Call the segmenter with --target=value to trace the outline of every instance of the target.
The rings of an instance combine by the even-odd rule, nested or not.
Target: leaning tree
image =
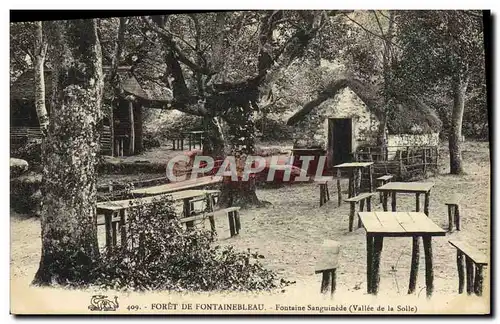
[[[255,149],[255,127],[252,114],[259,110],[259,102],[270,95],[269,88],[279,71],[287,67],[297,58],[303,57],[309,43],[337,12],[309,11],[248,11],[154,16],[142,18],[147,30],[142,32],[153,42],[161,42],[165,69],[164,73],[160,77],[161,81],[167,83],[173,94],[172,100],[165,105],[170,108],[203,117],[206,133],[205,153],[220,159],[228,153],[236,158],[238,165],[243,166],[248,156],[253,154]],[[224,182],[220,201],[220,205],[260,205],[253,182]],[[226,122],[228,128],[227,139],[222,136],[219,118]],[[225,149],[226,142],[230,148]]]
[[[49,129],[45,147],[45,157],[48,162],[44,164],[42,185],[43,203],[41,218],[42,254],[38,270],[32,283],[39,285],[62,284],[86,281],[99,256],[96,222],[96,169],[98,150],[98,124],[101,112],[101,101],[103,85],[101,51],[95,20],[47,21],[47,34],[50,47],[50,58],[52,63],[53,93]]]

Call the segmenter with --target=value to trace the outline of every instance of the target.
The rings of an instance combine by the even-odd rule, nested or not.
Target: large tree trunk
[[[47,47],[43,42],[42,21],[37,21],[39,22],[35,22],[36,28],[35,42],[34,61],[34,68],[35,90],[35,104],[37,116],[39,121],[40,129],[44,138],[46,136],[49,123],[49,119],[45,103],[45,91],[44,68],[44,64]]]
[[[32,284],[43,285],[87,282],[94,264],[99,258],[96,217],[96,167],[98,151],[98,138],[97,125],[100,115],[103,82],[102,75],[101,49],[97,35],[96,24],[94,20],[51,21],[49,33],[50,41],[53,46],[53,96],[51,121],[46,146],[47,162],[44,166],[42,187],[43,203],[41,222],[42,254],[38,270]]]
[[[223,182],[220,198],[218,204],[222,207],[234,206],[249,207],[261,206],[264,202],[260,202],[256,194],[255,180],[252,176],[248,181],[242,181],[243,170],[247,157],[254,154],[255,150],[255,126],[252,117],[252,110],[250,104],[243,107],[238,107],[235,112],[231,113],[231,119],[228,123],[228,141],[230,145],[230,155],[235,157],[237,165],[238,177],[238,181],[233,181],[230,176],[225,176]]]
[[[462,124],[464,109],[466,91],[468,83],[468,78],[466,77],[458,76],[453,82],[453,109],[451,119],[451,129],[449,135],[449,144],[450,166],[450,174],[461,174],[464,172],[462,162],[461,146]]]

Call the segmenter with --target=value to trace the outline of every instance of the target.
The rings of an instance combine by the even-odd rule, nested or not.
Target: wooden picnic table
[[[415,292],[419,262],[419,249],[418,238],[422,237],[424,247],[426,276],[426,285],[427,297],[431,297],[434,287],[433,281],[432,236],[445,236],[446,232],[434,223],[426,214],[419,212],[359,212],[358,214],[363,226],[366,230],[367,258],[367,293],[377,295],[380,278],[379,272],[380,260],[384,237],[412,237],[413,241],[410,277],[408,293],[410,294]]]
[[[346,169],[349,173],[349,181],[348,198],[354,197],[360,193],[360,189],[362,169],[368,167],[369,175],[369,192],[372,192],[373,188],[373,162],[350,162],[348,163],[344,163],[334,166],[337,170],[337,178],[341,178],[341,171]]]
[[[106,237],[105,239],[107,248],[110,249],[117,244],[117,222],[113,222],[113,216],[119,214],[119,221],[121,236],[121,242],[125,242],[126,238],[126,231],[125,227],[127,210],[136,206],[152,204],[153,203],[164,197],[169,197],[174,201],[183,201],[183,216],[188,218],[191,214],[191,200],[201,197],[206,197],[208,207],[207,211],[213,211],[213,201],[212,196],[221,192],[218,190],[187,190],[183,191],[175,192],[160,195],[141,198],[101,202],[97,203],[97,214],[104,214],[104,221]]]
[[[435,183],[429,182],[390,182],[376,189],[383,193],[383,207],[384,211],[388,211],[388,207],[387,203],[389,192],[392,196],[392,211],[395,212],[396,210],[396,193],[414,193],[416,198],[416,212],[420,212],[420,194],[425,194],[424,207],[424,212],[428,217],[429,213],[429,208],[430,192]]]
[[[156,186],[144,188],[139,188],[131,191],[131,194],[135,197],[144,197],[151,196],[185,190],[192,189],[214,184],[222,183],[222,176],[206,176],[177,182],[172,182]]]

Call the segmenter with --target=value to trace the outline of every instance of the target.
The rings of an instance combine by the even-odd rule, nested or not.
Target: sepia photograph
[[[492,15],[489,10],[293,9],[231,10],[9,11],[10,89],[9,101],[10,125],[10,313],[14,315],[50,314],[126,315],[255,315],[491,315],[492,259],[490,120],[492,109]]]

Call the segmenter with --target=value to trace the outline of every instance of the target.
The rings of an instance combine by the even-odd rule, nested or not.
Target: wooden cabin
[[[143,122],[142,112],[146,107],[151,108],[159,107],[163,105],[150,97],[132,74],[129,67],[121,67],[117,70],[121,80],[123,95],[117,102],[111,102],[113,91],[110,84],[105,82],[104,87],[103,106],[104,116],[100,142],[102,154],[120,156],[140,154],[143,150]],[[39,125],[35,107],[34,72],[30,70],[21,75],[11,86],[10,111],[11,142],[39,136]],[[44,70],[47,112],[50,114],[52,87],[52,70]],[[111,105],[113,107],[112,122],[109,113]],[[109,73],[109,67],[103,67],[104,74]]]

